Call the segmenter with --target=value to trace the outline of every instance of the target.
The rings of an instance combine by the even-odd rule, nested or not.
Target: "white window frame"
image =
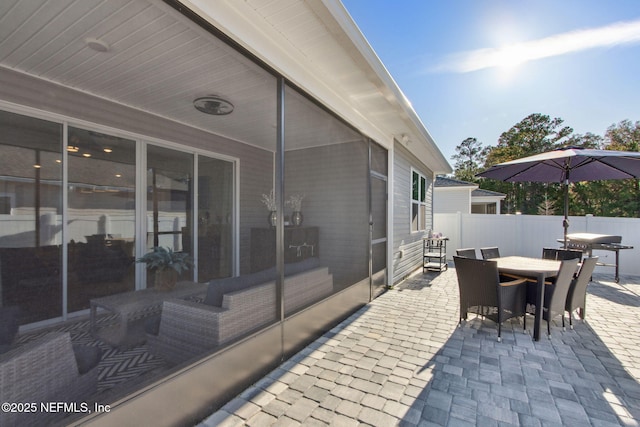
[[[411,167],[410,187],[411,201],[411,206],[409,214],[411,233],[420,233],[427,231],[426,228],[427,220],[426,222],[428,204],[427,203],[427,183],[428,183],[426,175]],[[414,175],[418,175],[418,199],[415,199],[413,189]],[[414,207],[417,208],[418,216],[417,230],[414,226],[413,217]]]

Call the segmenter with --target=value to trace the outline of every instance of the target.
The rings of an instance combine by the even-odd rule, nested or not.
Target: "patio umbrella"
[[[485,171],[475,175],[477,176],[510,182],[564,183],[564,244],[566,248],[569,223],[568,218],[568,191],[569,183],[585,181],[636,178],[640,178],[640,152],[630,152],[609,150],[588,149],[570,146],[543,153],[494,165]]]

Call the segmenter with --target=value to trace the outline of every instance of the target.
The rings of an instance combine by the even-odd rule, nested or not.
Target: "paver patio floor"
[[[563,331],[558,317],[549,340],[546,335],[538,342],[532,341],[531,330],[523,334],[522,323],[514,320],[503,327],[503,341],[498,344],[496,324],[470,315],[470,320],[458,328],[458,293],[455,269],[440,273],[417,274],[364,307],[203,421],[202,426],[292,426],[305,425],[442,426],[555,425],[596,426],[639,425],[640,418],[640,277],[622,277],[619,285],[607,274],[596,274],[589,288],[586,323],[575,319],[575,329]],[[533,317],[528,317],[528,326],[533,327]]]

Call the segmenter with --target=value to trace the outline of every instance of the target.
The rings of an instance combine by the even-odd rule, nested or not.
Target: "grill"
[[[611,251],[615,252],[615,264],[598,263],[599,266],[615,267],[615,282],[619,283],[619,251],[625,249],[633,249],[633,246],[623,245],[621,244],[622,236],[585,233],[567,234],[567,248],[581,250],[590,257],[593,250],[598,250]],[[559,243],[564,240],[558,239]]]

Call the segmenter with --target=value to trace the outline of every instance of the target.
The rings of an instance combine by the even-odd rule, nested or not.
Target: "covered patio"
[[[551,338],[544,337],[538,342],[533,341],[530,330],[523,334],[522,323],[514,320],[503,327],[503,341],[498,344],[496,324],[471,316],[467,323],[458,328],[458,290],[455,268],[441,273],[418,273],[364,307],[205,420],[201,425],[212,426],[261,425],[360,425],[442,425],[446,426],[485,425],[590,425],[595,426],[638,425],[640,418],[640,351],[636,345],[640,340],[640,277],[624,275],[616,284],[610,274],[595,274],[588,289],[586,322],[576,320],[574,330],[563,331],[559,319],[553,324]]]

